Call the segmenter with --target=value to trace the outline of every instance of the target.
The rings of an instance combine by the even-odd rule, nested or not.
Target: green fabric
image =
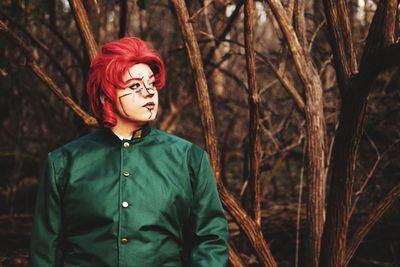
[[[197,266],[212,267],[225,266],[228,258],[227,240],[228,236],[227,225],[206,151],[197,146],[176,136],[145,126],[141,137],[130,140],[128,147],[108,129],[99,129],[56,150],[49,153],[44,174],[41,178],[34,216],[29,267],[64,266],[113,266],[138,266],[142,267],[169,266]],[[128,239],[126,244],[121,243],[122,238]],[[125,171],[130,172],[128,176],[123,175]]]

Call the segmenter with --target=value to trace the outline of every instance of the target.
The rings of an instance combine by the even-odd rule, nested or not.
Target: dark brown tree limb
[[[396,41],[396,28],[398,0],[379,1],[379,3],[370,27],[363,54],[360,63],[358,80],[363,84],[358,86],[363,88],[371,84],[379,73],[385,68],[383,64],[387,64],[383,59],[387,60],[396,55],[395,54],[391,55],[387,58],[381,58],[384,56],[385,50],[393,45]],[[372,87],[369,86],[369,90],[362,90],[364,96],[368,94]],[[382,64],[377,64],[379,62]]]
[[[196,86],[197,97],[199,106],[205,139],[206,148],[210,156],[210,161],[213,168],[222,202],[227,210],[246,234],[260,259],[262,266],[276,266],[276,262],[272,256],[268,246],[265,241],[260,227],[247,215],[234,198],[228,191],[222,183],[220,176],[220,167],[218,145],[216,137],[215,124],[210,101],[202,60],[196,37],[192,26],[189,20],[189,14],[184,0],[171,0],[172,4],[176,13],[183,40],[185,44],[192,69]]]
[[[186,47],[193,73],[196,86],[196,90],[198,102],[201,111],[201,117],[205,138],[205,145],[210,157],[210,163],[216,173],[216,177],[220,177],[219,168],[220,164],[219,159],[218,144],[216,136],[215,123],[214,119],[205,76],[203,64],[201,57],[201,55],[193,28],[189,21],[189,16],[186,5],[182,0],[176,0],[171,2],[175,9],[180,27],[182,37]]]
[[[206,57],[206,59],[205,61],[207,62],[211,60],[215,52],[218,48],[221,43],[219,40],[225,39],[226,35],[229,33],[232,28],[234,24],[234,23],[239,16],[241,8],[243,5],[244,0],[240,0],[236,5],[235,9],[232,13],[228,20],[224,29],[221,33],[216,40],[215,45],[216,46],[212,46]]]
[[[28,64],[37,77],[39,77],[51,90],[57,97],[61,100],[75,113],[80,117],[87,126],[93,127],[97,127],[99,126],[97,120],[93,117],[88,114],[75,103],[70,97],[66,96],[62,93],[62,91],[52,80],[36,63],[37,62],[32,61],[30,64]]]
[[[57,22],[56,9],[57,1],[53,0],[49,0],[47,3],[47,7],[49,15],[49,23],[50,27],[55,28],[57,27]]]
[[[127,0],[120,0],[120,11],[119,30],[119,35],[118,33],[119,38],[123,38],[125,36],[126,32],[127,21],[128,5]]]
[[[284,72],[279,69],[276,69],[272,62],[266,57],[263,55],[259,53],[257,53],[257,55],[260,59],[263,62],[269,67],[270,67],[281,84],[293,98],[299,110],[303,113],[304,113],[304,109],[305,105],[302,97],[299,93],[295,88],[293,84],[287,77]]]
[[[309,177],[307,195],[307,211],[309,243],[310,254],[309,255],[309,266],[318,266],[318,262],[320,251],[321,240],[323,229],[323,222],[325,191],[324,177],[325,173],[325,125],[323,109],[323,103],[322,86],[318,72],[312,63],[311,59],[301,45],[289,20],[280,0],[267,0],[267,1],[278,23],[291,52],[296,69],[304,88],[306,99],[305,107],[307,148]]]
[[[341,91],[344,90],[343,93],[350,88],[350,78],[358,71],[357,62],[357,55],[353,43],[349,15],[347,5],[345,0],[324,0],[323,3],[329,31],[330,41],[334,57],[334,60],[338,83]]]
[[[376,223],[391,206],[400,196],[400,183],[390,191],[386,196],[370,213],[367,217],[362,225],[360,225],[354,234],[347,247],[345,256],[343,266],[347,266],[359,246],[371,229]]]
[[[91,62],[94,59],[97,54],[98,48],[92,32],[90,28],[90,25],[87,14],[81,0],[69,0],[70,6],[75,18],[76,23],[85,46],[88,54]]]
[[[260,131],[260,127],[259,123],[260,113],[259,108],[261,100],[257,86],[256,79],[255,55],[254,46],[254,28],[253,24],[254,8],[254,2],[251,0],[245,0],[245,7],[244,31],[245,39],[246,63],[248,81],[249,95],[248,93],[249,111],[249,137],[250,171],[249,175],[250,193],[250,213],[252,217],[259,226],[261,226],[261,200],[260,177],[260,158],[261,154]]]
[[[348,18],[346,1],[334,1],[324,0],[325,9],[335,60],[340,62],[336,66],[342,101],[338,127],[335,137],[333,148],[332,173],[330,188],[330,194],[328,200],[327,219],[324,230],[320,262],[322,266],[331,267],[342,266],[345,260],[347,235],[352,206],[353,186],[354,182],[357,153],[363,132],[366,110],[368,101],[367,97],[372,88],[372,81],[375,77],[370,77],[375,64],[379,65],[380,59],[377,55],[381,55],[393,41],[392,34],[384,33],[384,29],[394,29],[392,24],[395,20],[396,12],[389,11],[388,7],[397,10],[397,0],[381,1],[375,13],[370,32],[369,40],[385,39],[378,42],[368,41],[364,52],[359,74],[352,77],[351,73],[355,73],[356,63],[352,63],[356,56],[351,43],[351,35]],[[375,51],[368,52],[369,48]],[[344,38],[345,32],[348,38]]]
[[[293,98],[300,112],[304,112],[304,102],[301,96],[295,88],[293,84],[285,75],[283,69],[277,69],[274,65],[266,56],[259,52],[255,50],[256,59],[260,60],[263,63],[271,69],[277,77],[279,81],[282,85],[288,92]],[[245,48],[245,45],[236,41],[228,39],[219,39],[216,43],[221,43],[226,42],[235,44],[241,47]],[[211,65],[215,67],[214,68],[218,67],[217,65],[206,61],[206,63]],[[239,85],[242,82],[238,82]],[[245,85],[244,88],[248,88]],[[209,36],[207,37],[214,38],[210,36]]]
[[[32,43],[42,50],[48,57],[54,66],[59,72],[64,79],[67,84],[69,88],[69,90],[73,99],[76,100],[78,99],[75,87],[72,82],[70,78],[63,67],[61,66],[59,62],[51,53],[49,48],[39,40],[35,37],[26,29],[17,23],[17,22],[0,10],[0,14],[6,18],[12,25],[16,27],[20,30],[30,39]]]
[[[97,120],[88,114],[83,110],[69,97],[64,95],[62,91],[34,60],[29,46],[20,38],[17,35],[10,31],[6,24],[2,21],[0,21],[0,32],[2,32],[13,42],[19,47],[20,47],[24,54],[27,58],[28,63],[27,64],[37,77],[45,83],[57,97],[61,100],[75,113],[83,120],[86,125],[93,127],[97,127],[98,125]]]
[[[76,60],[81,67],[83,64],[83,60],[79,53],[71,43],[64,37],[60,31],[52,27],[47,23],[43,21],[41,21],[43,25],[51,30],[52,32],[59,40],[64,46],[72,55]]]

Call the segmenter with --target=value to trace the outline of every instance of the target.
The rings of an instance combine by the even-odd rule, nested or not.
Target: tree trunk
[[[260,97],[256,82],[256,68],[255,63],[253,19],[254,9],[254,2],[251,0],[247,0],[245,3],[245,17],[244,21],[245,25],[244,30],[245,38],[247,71],[249,92],[248,98],[249,106],[249,141],[250,163],[249,187],[250,197],[250,213],[252,217],[259,226],[261,226],[261,210],[260,206],[261,200],[260,177],[260,167],[261,145],[259,131],[260,133],[260,127],[259,123],[260,113],[259,109],[260,101]]]
[[[216,136],[214,117],[211,108],[210,100],[200,52],[198,45],[185,2],[182,0],[172,0],[173,6],[176,12],[179,25],[186,48],[196,84],[196,90],[203,128],[203,132],[205,137],[206,148],[210,156],[210,161],[213,168],[222,202],[227,210],[232,216],[235,221],[245,232],[257,254],[260,262],[262,266],[277,266],[277,265],[264,239],[261,229],[244,211],[235,200],[233,196],[227,191],[220,178],[220,167],[218,145]],[[234,259],[230,258],[231,263],[235,263]]]

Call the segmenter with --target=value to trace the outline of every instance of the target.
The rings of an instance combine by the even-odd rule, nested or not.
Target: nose
[[[149,88],[145,87],[144,98],[151,98],[153,97],[155,93],[155,89],[153,88]]]

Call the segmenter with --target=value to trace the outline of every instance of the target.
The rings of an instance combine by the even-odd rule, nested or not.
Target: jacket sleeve
[[[30,257],[28,266],[33,267],[52,267],[62,266],[61,261],[62,257],[61,240],[61,208],[60,195],[58,191],[56,180],[56,174],[53,162],[52,163],[51,152],[48,156],[43,174],[40,179],[33,219],[33,224],[30,247]]]
[[[192,179],[193,201],[191,213],[191,249],[189,259],[191,267],[222,267],[227,265],[228,257],[228,250],[227,243],[228,235],[227,222],[219,197],[214,176],[208,158],[207,154],[203,149],[200,153],[196,153],[195,160],[197,169],[194,173]]]

